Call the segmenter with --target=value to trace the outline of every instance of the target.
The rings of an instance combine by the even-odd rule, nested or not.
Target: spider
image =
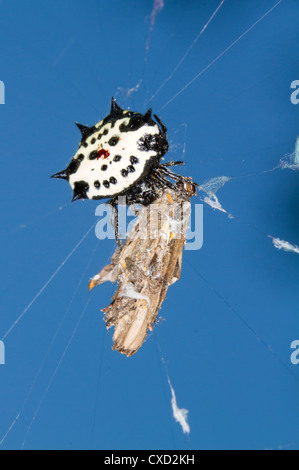
[[[113,97],[111,103],[111,109],[109,115],[93,126],[89,127],[76,123],[82,135],[78,150],[66,169],[51,176],[53,177],[67,180],[73,190],[73,201],[80,199],[102,199],[109,198],[108,204],[112,206],[114,215],[113,224],[117,243],[120,247],[120,238],[118,230],[118,196],[125,196],[126,205],[138,204],[146,206],[152,203],[161,195],[165,188],[170,188],[180,192],[180,186],[175,183],[189,183],[191,179],[173,173],[168,167],[185,164],[184,162],[176,161],[160,164],[161,159],[167,152],[169,147],[166,127],[155,114],[152,119],[152,109],[148,110],[144,115],[120,108]],[[168,178],[176,182],[170,182]]]

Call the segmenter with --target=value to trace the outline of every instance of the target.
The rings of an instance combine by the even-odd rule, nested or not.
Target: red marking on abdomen
[[[105,159],[109,157],[110,156],[110,152],[107,150],[101,149],[99,150],[98,151],[98,155],[97,159],[98,159],[102,157],[104,158],[102,159]]]

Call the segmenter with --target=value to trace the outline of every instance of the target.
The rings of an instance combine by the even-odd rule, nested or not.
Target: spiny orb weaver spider
[[[94,126],[89,127],[76,123],[82,134],[82,138],[77,152],[66,169],[53,175],[52,177],[67,180],[73,190],[73,201],[80,199],[100,199],[111,198],[108,202],[113,208],[116,241],[120,246],[118,228],[118,196],[125,196],[126,205],[138,204],[147,206],[155,201],[167,187],[179,191],[181,187],[169,181],[166,177],[183,184],[190,182],[189,178],[178,175],[169,170],[168,167],[184,164],[184,162],[176,161],[160,164],[161,159],[167,152],[169,147],[166,127],[155,114],[153,120],[151,108],[143,115],[136,112],[121,109],[112,97],[110,114]]]

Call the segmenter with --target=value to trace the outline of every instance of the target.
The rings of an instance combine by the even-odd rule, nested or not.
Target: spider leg
[[[161,165],[160,164],[159,170],[161,173],[162,178],[163,176],[163,181],[169,181],[165,178],[169,177],[168,178],[172,179],[177,183],[181,183],[183,186],[192,184],[194,188],[195,187],[199,187],[197,183],[193,182],[191,178],[175,174],[167,168],[166,168]],[[173,185],[172,184],[172,189],[176,189],[175,190],[180,192],[182,188],[179,188],[177,184]]]
[[[119,216],[117,200],[116,198],[109,200],[108,203],[112,208],[111,219],[111,223],[114,230],[116,242],[119,248],[123,245],[122,244],[120,240],[119,225]]]
[[[157,177],[154,181],[154,182],[158,189],[159,189],[163,190],[165,187],[164,180],[162,183],[161,179],[157,179]]]
[[[155,174],[156,181],[162,185],[162,187],[166,187],[165,186],[171,189],[176,190],[176,186],[165,178],[164,174],[157,171]]]
[[[163,174],[164,175],[169,177],[175,180],[176,181],[186,182],[190,181],[190,178],[179,175],[176,174],[164,167],[162,167],[161,170]]]
[[[165,168],[161,168],[161,173],[162,171],[163,176],[167,176],[177,181],[181,180],[182,177],[181,176],[174,173],[170,171]]]
[[[183,161],[171,161],[160,165],[160,167],[168,167],[180,165],[185,165],[185,162]]]

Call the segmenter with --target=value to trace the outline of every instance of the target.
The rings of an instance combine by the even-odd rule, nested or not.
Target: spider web
[[[171,146],[171,159],[176,158],[181,159],[186,157],[186,163],[189,163],[188,146],[192,124],[188,123],[176,122],[172,117],[171,105],[176,103],[198,80],[204,77],[206,72],[211,71],[216,67],[219,61],[224,61],[227,55],[232,52],[234,47],[238,46],[242,51],[242,41],[257,27],[262,28],[263,20],[271,20],[271,16],[278,7],[283,9],[282,0],[276,3],[269,2],[260,15],[253,9],[255,17],[251,22],[242,25],[241,30],[229,44],[224,46],[220,52],[216,51],[202,68],[197,71],[193,70],[192,78],[184,81],[184,74],[181,73],[184,63],[194,59],[194,55],[200,53],[195,49],[200,45],[200,41],[207,33],[214,34],[225,13],[228,1],[214,2],[214,8],[210,9],[209,14],[202,23],[194,39],[188,38],[188,42],[181,54],[176,52],[174,62],[162,83],[160,75],[156,70],[155,75],[158,79],[158,86],[148,85],[152,81],[151,56],[151,51],[157,50],[153,43],[160,18],[157,14],[167,14],[167,3],[154,1],[153,11],[149,15],[141,71],[141,76],[136,71],[132,73],[132,86],[121,86],[119,78],[115,73],[117,83],[115,88],[122,105],[134,108],[134,102],[141,102],[145,109],[148,105],[157,106],[158,110],[164,113],[163,120],[167,121],[167,116],[171,124],[169,131]],[[28,379],[23,387],[21,396],[27,387],[28,391],[23,401],[18,397],[17,402],[22,403],[21,406],[16,406],[17,412],[13,421],[7,419],[11,424],[6,428],[0,445],[5,445],[17,422],[20,428],[12,440],[12,444],[7,444],[17,447],[14,443],[19,439],[23,448],[29,441],[30,434],[33,429],[33,425],[38,426],[37,420],[43,407],[48,405],[46,399],[66,357],[72,343],[81,326],[86,310],[91,311],[90,298],[87,294],[82,306],[82,299],[78,300],[77,295],[86,276],[93,272],[92,267],[95,263],[95,242],[91,239],[90,244],[92,249],[88,256],[89,260],[87,265],[76,258],[82,268],[83,275],[73,280],[75,288],[71,294],[69,302],[65,307],[61,321],[52,330],[55,334],[45,350],[39,346],[39,352],[44,351],[44,359],[33,364],[28,373]],[[239,213],[232,199],[240,194],[241,181],[265,178],[272,174],[281,172],[282,167],[286,169],[285,158],[280,163],[280,156],[274,165],[272,160],[267,168],[251,173],[243,174],[243,168],[250,159],[238,158],[233,159],[230,168],[238,173],[224,176],[214,170],[207,172],[208,178],[201,178],[200,185],[200,197],[203,202],[227,214],[229,223],[242,225],[241,233],[246,230],[251,232],[252,237],[257,236],[259,240],[266,240],[270,237],[275,248],[298,252],[297,245],[277,238],[279,234],[269,234],[265,228],[257,227],[254,222],[248,221],[252,215],[248,216]],[[219,280],[213,281],[213,269],[207,269],[211,280],[207,280],[209,276],[203,274],[200,268],[200,252],[189,256],[185,254],[186,262],[192,270],[185,274],[186,278],[193,272],[214,296],[214,308],[223,310],[223,315],[227,310],[235,319],[230,319],[229,324],[238,319],[255,340],[254,348],[258,348],[257,343],[261,344],[267,352],[267,357],[274,357],[274,363],[279,363],[286,372],[290,379],[298,381],[298,377],[289,365],[282,354],[274,351],[266,339],[266,335],[260,336],[258,329],[254,324],[255,320],[250,321],[242,311],[242,307],[234,308],[234,299],[228,300],[226,295],[222,295]],[[13,323],[3,330],[2,339],[7,342],[15,331],[19,331],[19,337],[22,337],[22,324],[34,305],[38,302],[42,302],[42,296],[55,279],[52,295],[55,295],[55,291],[61,293],[57,286],[58,282],[65,284],[65,279],[61,275],[66,276],[68,280],[72,278],[71,270],[73,265],[67,265],[67,273],[61,272],[59,282],[59,273],[71,259],[75,255],[92,231],[93,225],[91,225],[65,257],[61,257],[63,260],[28,303]],[[177,442],[182,442],[173,428],[171,413],[174,412],[175,416],[181,419],[186,417],[186,413],[180,413],[180,409],[176,403],[174,390],[171,384],[168,372],[164,367],[165,361],[165,355],[171,359],[171,377],[176,376],[182,379],[174,381],[183,383],[184,373],[182,367],[176,367],[176,353],[167,346],[166,354],[159,345],[157,349],[159,360],[163,365],[161,379],[168,415],[172,444],[175,449],[181,446]],[[94,408],[92,430],[92,442],[95,446],[97,429],[96,417],[101,407],[99,403],[99,391],[103,385],[103,340],[101,346],[101,356],[96,385],[96,397],[94,401]],[[76,319],[69,323],[58,345],[54,347],[57,337],[61,334],[64,320],[71,312],[76,299],[76,310],[79,311]],[[70,38],[53,62],[53,67],[57,68],[64,60],[74,43],[74,39]],[[185,388],[181,385],[177,394],[180,403],[183,394],[185,403],[190,395],[191,380]],[[81,90],[67,78],[67,82],[72,84],[84,101],[94,108],[94,104],[86,92]],[[287,162],[290,167],[296,166],[296,150]],[[282,142],[282,155],[286,153],[286,148],[291,148],[292,142]],[[223,167],[228,158],[224,156],[218,159],[219,167]],[[209,163],[205,162],[203,158],[199,157],[199,162],[203,164],[203,171],[208,168]],[[191,359],[186,352],[181,355],[183,363]],[[168,384],[171,390],[173,403],[171,411],[169,407],[170,398]],[[169,51],[172,38],[168,32],[168,44],[165,49]],[[83,60],[87,67],[92,67],[86,55]],[[173,83],[177,89],[169,94],[169,88]],[[194,447],[200,446],[196,432]],[[190,299],[193,303],[196,298],[195,294],[189,294]],[[103,306],[101,297],[97,302],[98,308]],[[213,214],[213,223],[217,224],[216,214]],[[190,405],[190,417],[195,413]],[[78,356],[72,355],[72,360],[78,360]],[[187,117],[182,111],[181,113],[185,121]],[[67,205],[61,213],[69,209],[69,205]],[[226,226],[222,218],[221,227]],[[214,29],[210,30],[214,25],[213,21],[217,22]],[[170,295],[177,297],[174,290]],[[70,361],[63,368],[70,367]],[[219,194],[223,194],[224,204]],[[190,402],[194,404],[194,399],[189,398]],[[50,357],[54,348],[54,357]],[[26,223],[24,229],[31,225]],[[106,261],[101,258],[101,264]],[[167,306],[162,313],[167,312]],[[195,361],[193,366],[199,366]],[[169,317],[171,312],[164,315]],[[289,443],[281,446],[288,447]],[[189,314],[188,321],[192,321]],[[200,143],[197,150],[200,152]],[[293,447],[298,444],[289,444]],[[217,157],[212,163],[217,162]],[[232,196],[227,196],[229,191]],[[38,370],[36,375],[33,370]],[[59,381],[61,386],[64,381]],[[181,107],[184,101],[180,101]],[[266,149],[268,155],[270,149]],[[190,300],[186,303],[190,306]],[[104,411],[101,409],[101,417]],[[101,111],[96,108],[97,113]],[[201,325],[197,320],[196,324]],[[161,343],[160,338],[157,344]],[[177,27],[173,27],[176,32]],[[92,301],[91,305],[96,305]]]

